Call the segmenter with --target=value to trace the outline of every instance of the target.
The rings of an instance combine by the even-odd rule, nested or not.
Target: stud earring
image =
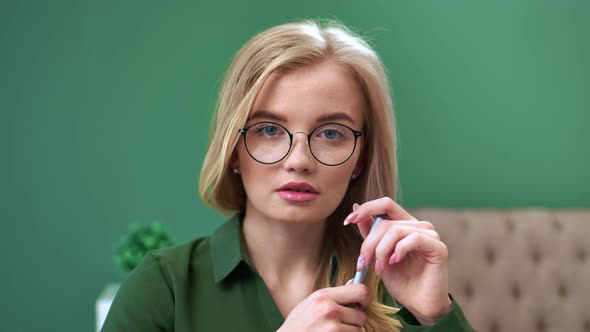
[[[351,177],[352,180],[356,180],[357,176],[357,175],[353,173]]]
[[[235,174],[240,174],[240,173],[239,169],[235,168],[233,170],[234,175]]]

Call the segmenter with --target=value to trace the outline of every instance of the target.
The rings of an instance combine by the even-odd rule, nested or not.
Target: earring
[[[352,180],[356,180],[357,176],[357,175],[353,173],[351,177]]]
[[[235,168],[233,170],[234,175],[235,174],[240,174],[240,173],[239,169]]]

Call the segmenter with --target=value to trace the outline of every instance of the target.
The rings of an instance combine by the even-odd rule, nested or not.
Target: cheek
[[[244,146],[240,146],[237,150],[238,162],[238,167],[240,170],[240,175],[247,194],[251,194],[253,193],[248,191],[259,192],[254,188],[266,183],[262,180],[265,179],[265,170],[263,166],[251,158]]]
[[[347,190],[350,180],[351,175],[353,171],[353,167],[346,167],[333,172],[331,172],[330,179],[329,183],[330,183],[332,188],[337,191],[343,194]]]
[[[246,171],[249,167],[250,162],[252,161],[245,147],[244,147],[242,142],[240,142],[238,146],[236,148],[236,154],[238,159],[238,163],[237,164],[241,171]]]

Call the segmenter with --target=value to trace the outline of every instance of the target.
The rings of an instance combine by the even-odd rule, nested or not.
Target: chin
[[[318,205],[290,205],[280,205],[276,206],[276,210],[272,213],[271,218],[291,223],[312,224],[320,221],[324,221],[334,210],[326,211],[325,207],[321,207]]]
[[[252,213],[265,216],[264,218],[297,224],[313,224],[325,220],[337,207],[338,202],[328,201],[317,199],[311,202],[297,203],[299,202],[289,202],[277,197],[255,197],[249,196],[253,198],[247,204],[247,209]]]

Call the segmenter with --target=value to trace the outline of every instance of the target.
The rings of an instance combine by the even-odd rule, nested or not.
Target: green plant
[[[167,230],[158,222],[154,222],[147,226],[143,226],[137,223],[130,224],[129,232],[116,250],[114,259],[117,265],[126,272],[133,270],[141,261],[148,251],[157,249],[173,245],[173,242]]]

